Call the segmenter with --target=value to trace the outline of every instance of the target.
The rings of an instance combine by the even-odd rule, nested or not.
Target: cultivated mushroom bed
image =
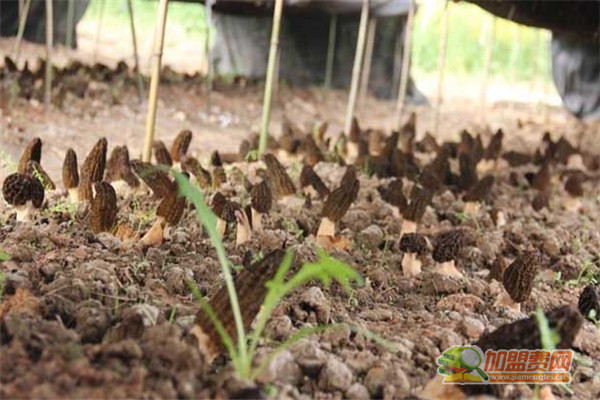
[[[287,120],[281,136],[270,138],[268,152],[256,161],[257,136],[248,136],[236,153],[202,152],[202,132],[181,131],[171,143],[156,140],[150,164],[134,158],[141,151],[102,138],[80,154],[64,143],[62,177],[44,171],[44,141],[34,137],[23,149],[20,159],[1,184],[4,201],[0,207],[0,295],[0,394],[5,398],[351,398],[414,398],[458,399],[486,394],[492,398],[553,398],[596,399],[600,394],[600,332],[593,320],[600,312],[598,281],[600,277],[600,155],[552,131],[532,146],[509,147],[505,142],[511,132],[465,129],[453,142],[415,133],[419,115],[412,115],[399,132],[382,132],[354,122],[352,131],[341,137],[322,123],[309,132]],[[217,254],[190,201],[181,195],[170,168],[201,190],[216,219],[216,227],[231,263],[247,330],[260,312],[266,283],[273,278],[287,250],[295,252],[291,274],[304,262],[315,261],[318,247],[357,270],[363,279],[348,292],[335,283],[328,287],[311,281],[278,304],[260,343],[257,362],[304,327],[335,324],[334,329],[309,335],[277,354],[255,381],[238,380],[214,326],[191,294],[190,281],[211,304],[227,330],[234,334],[233,320]],[[528,385],[472,386],[463,392],[458,385],[441,387],[436,359],[452,345],[476,344],[483,349],[543,349],[540,328],[533,312],[543,309],[550,327],[556,332],[556,348],[575,349],[571,385],[545,387],[539,393]]]

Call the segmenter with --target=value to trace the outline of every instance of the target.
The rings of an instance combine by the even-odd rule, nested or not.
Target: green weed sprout
[[[238,299],[231,272],[231,264],[227,257],[225,249],[216,229],[216,217],[205,203],[203,194],[182,175],[177,172],[173,172],[181,194],[187,197],[194,205],[197,211],[198,217],[204,226],[216,251],[221,266],[229,296],[237,334],[237,344],[234,345],[232,338],[224,328],[218,317],[212,308],[202,296],[193,281],[188,281],[191,291],[215,327],[232,360],[235,370],[241,378],[254,379],[269,363],[273,356],[297,341],[311,334],[324,331],[332,326],[323,326],[309,327],[301,329],[284,342],[270,355],[263,360],[257,368],[252,367],[258,344],[264,331],[266,324],[274,309],[285,296],[297,288],[312,280],[320,280],[326,288],[334,281],[338,282],[345,290],[350,291],[352,281],[361,282],[361,276],[348,265],[329,256],[323,250],[318,250],[319,261],[305,264],[288,280],[284,279],[292,264],[293,254],[287,253],[272,280],[267,283],[267,293],[253,331],[248,336],[244,328]]]

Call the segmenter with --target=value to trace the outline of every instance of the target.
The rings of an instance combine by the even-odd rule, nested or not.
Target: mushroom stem
[[[401,237],[405,234],[412,233],[416,233],[417,231],[417,224],[416,222],[404,219],[402,222],[400,237]]]
[[[358,157],[359,153],[359,146],[358,142],[348,141],[347,144],[347,162],[350,163],[354,163]]]
[[[451,277],[459,279],[463,277],[463,275],[456,267],[454,260],[440,263],[435,267],[434,272],[440,275]]]
[[[479,211],[481,204],[478,202],[473,201],[469,202],[466,202],[464,208],[464,213],[465,213],[472,216],[477,214]]]
[[[164,232],[163,227],[164,229],[165,221],[163,217],[159,217],[155,222],[148,232],[142,237],[141,242],[143,245],[150,246],[158,245],[162,244],[164,237]]]
[[[516,311],[521,311],[521,308],[520,303],[518,303],[513,300],[505,289],[502,289],[501,293],[498,296],[494,304],[494,306],[504,306]]]
[[[506,220],[506,216],[504,212],[502,211],[498,211],[496,215],[496,225],[499,229],[500,228],[506,225],[507,221]]]
[[[217,218],[217,222],[216,227],[217,232],[220,238],[222,239],[225,234],[227,226],[227,222],[224,220],[220,218]]]
[[[496,159],[482,159],[477,165],[477,172],[480,173],[484,173],[493,170],[497,169],[498,164]]]
[[[251,229],[249,221],[246,214],[243,210],[236,210],[235,214],[237,222],[236,241],[236,245],[240,245],[250,240],[251,238]]]
[[[411,278],[417,276],[421,273],[422,262],[418,258],[416,253],[405,253],[401,263],[404,275]]]
[[[317,237],[323,236],[334,237],[335,237],[335,222],[332,221],[326,217],[323,217],[317,232]]]
[[[16,215],[16,221],[20,222],[24,222],[31,221],[31,216],[33,213],[35,209],[33,206],[32,201],[27,201],[24,205],[15,207]]]
[[[582,207],[581,202],[579,197],[574,197],[569,195],[563,198],[563,205],[565,209],[566,210],[570,212],[575,213],[579,212],[581,208]]]
[[[70,188],[68,189],[68,193],[69,201],[74,204],[78,204],[79,202],[79,191],[77,187],[73,187],[75,188]]]
[[[262,214],[257,211],[253,208],[251,209],[252,219],[252,229],[256,231],[261,231],[263,227],[262,224]]]

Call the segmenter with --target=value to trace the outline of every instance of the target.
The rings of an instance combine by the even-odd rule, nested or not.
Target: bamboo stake
[[[331,89],[333,71],[335,59],[337,24],[338,18],[337,14],[333,14],[330,18],[329,33],[326,66],[325,72],[324,89]]]
[[[45,108],[49,109],[51,102],[52,74],[52,59],[51,57],[53,41],[53,0],[46,0],[45,4],[46,6],[46,54],[45,77],[45,83],[44,98]]]
[[[434,122],[434,136],[437,136],[439,128],[440,118],[440,111],[443,98],[444,76],[446,60],[449,29],[449,21],[450,3],[447,1],[444,7],[442,18],[442,26],[440,42],[440,51],[438,61],[438,81],[436,99]]]
[[[158,92],[162,57],[164,42],[167,13],[169,0],[160,0],[157,16],[157,25],[155,29],[155,35],[152,72],[149,95],[148,110],[145,133],[143,157],[143,161],[150,162],[152,151],[152,146],[154,138]]]
[[[485,125],[486,119],[487,94],[490,72],[491,66],[493,59],[493,49],[495,44],[496,24],[497,20],[495,16],[491,16],[491,25],[489,29],[489,36],[486,45],[486,51],[483,74],[482,77],[480,97],[481,113],[480,117],[483,124]]]
[[[369,0],[363,0],[363,3],[361,15],[356,49],[352,75],[352,80],[344,127],[344,131],[347,135],[350,131],[355,112],[357,96],[360,83],[360,79],[362,66],[362,61],[364,53],[367,33],[367,29],[369,13]]]
[[[378,18],[374,17],[369,18],[367,39],[363,63],[363,67],[361,79],[360,95],[359,96],[361,102],[364,102],[367,96],[368,92],[370,72],[372,63],[372,58],[374,46],[375,37],[377,25],[377,19]]]
[[[100,11],[98,19],[96,35],[95,40],[95,44],[93,58],[94,63],[96,63],[99,49],[99,46],[104,15],[105,7],[105,0],[100,0]]]
[[[271,110],[273,90],[273,82],[275,75],[275,70],[277,66],[277,61],[279,49],[279,37],[280,27],[283,5],[283,0],[275,0],[275,4],[269,55],[268,62],[264,96],[262,123],[262,127],[259,141],[258,156],[260,157],[265,151],[267,146],[269,125]]]
[[[68,0],[67,16],[66,39],[65,44],[67,48],[72,48],[73,38],[74,16],[74,0]]]
[[[210,47],[211,43],[212,15],[212,8],[215,0],[206,0],[205,6],[206,26],[205,49],[205,57],[207,61],[206,103],[207,114],[209,111],[210,113],[211,95],[213,88],[213,75],[212,56]]]
[[[141,73],[139,64],[139,60],[136,31],[134,14],[133,1],[131,0],[126,0],[130,22],[130,27],[132,39],[133,48],[134,64],[134,70],[136,74],[137,78],[138,96],[140,104],[143,100],[144,96],[144,86],[143,79]]]
[[[410,0],[409,11],[406,24],[404,36],[404,44],[402,58],[402,62],[400,84],[398,91],[398,99],[396,109],[396,118],[395,129],[399,129],[401,125],[402,116],[407,94],[408,85],[408,81],[410,74],[410,68],[411,64],[410,62],[413,30],[415,9],[415,0]]]
[[[16,40],[15,41],[12,54],[12,58],[16,65],[18,64],[18,60],[20,56],[20,52],[24,31],[26,24],[32,0],[26,0],[22,10],[21,10],[19,23]]]

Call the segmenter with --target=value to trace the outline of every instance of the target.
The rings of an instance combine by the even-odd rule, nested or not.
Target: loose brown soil
[[[277,356],[255,385],[235,379],[225,355],[208,366],[190,332],[199,308],[185,282],[193,278],[204,295],[211,296],[224,284],[215,252],[191,208],[161,247],[126,246],[108,234],[93,235],[83,209],[69,214],[62,192],[48,194],[46,203],[33,224],[16,223],[9,206],[0,204],[0,248],[12,257],[0,264],[5,283],[0,310],[0,395],[5,398],[256,398],[269,395],[273,398],[415,398],[436,374],[436,360],[447,347],[474,342],[482,333],[527,316],[538,307],[545,309],[575,303],[589,276],[598,277],[600,242],[600,196],[597,171],[588,171],[581,211],[575,214],[561,208],[566,195],[561,184],[554,184],[550,197],[550,210],[534,211],[530,203],[534,195],[523,175],[538,168],[530,165],[493,171],[496,181],[490,198],[473,217],[464,216],[462,198],[447,190],[436,196],[424,215],[420,231],[430,237],[445,229],[462,226],[474,234],[474,243],[463,248],[456,263],[464,279],[451,279],[432,273],[434,261],[427,255],[421,275],[410,280],[402,275],[399,246],[401,219],[381,198],[376,187],[389,181],[361,173],[359,197],[338,225],[338,232],[351,243],[350,249],[331,253],[360,271],[366,283],[349,294],[334,284],[330,289],[312,283],[294,293],[277,308],[259,352],[263,356],[303,326],[330,323],[344,324],[344,328],[308,337]],[[12,171],[25,144],[36,135],[44,141],[42,164],[59,186],[61,162],[68,147],[74,147],[81,162],[98,138],[106,136],[110,147],[127,144],[134,159],[140,153],[146,106],[137,104],[135,85],[94,82],[82,98],[67,92],[61,104],[45,112],[39,101],[16,98],[2,104],[0,121],[2,152],[1,180]],[[191,129],[194,134],[190,151],[205,161],[213,150],[236,152],[240,141],[256,129],[260,120],[262,87],[251,84],[218,84],[211,98],[211,109],[207,113],[204,90],[198,79],[185,80],[173,74],[160,91],[157,136],[169,144],[181,129]],[[487,113],[491,127],[503,127],[506,134],[504,149],[533,152],[547,130],[599,155],[598,125],[585,125],[569,120],[559,110],[551,109],[547,121],[534,105],[498,105]],[[313,260],[322,201],[314,199],[310,207],[277,205],[265,219],[265,230],[246,245],[235,246],[235,231],[226,236],[225,242],[232,264],[240,266],[247,251],[265,254],[284,245],[302,260]],[[344,114],[344,93],[281,86],[271,131],[278,133],[284,115],[308,131],[315,121],[330,121],[329,135],[338,135]],[[519,312],[493,306],[502,284],[488,278],[490,266],[500,254],[509,263],[530,245],[542,252],[543,266],[534,283],[532,295]],[[600,341],[595,326],[586,320],[575,342],[574,377],[570,389],[552,388],[557,398],[596,399],[600,394]],[[469,122],[477,119],[473,104],[447,104],[443,114],[439,141],[456,138],[462,127],[483,135],[486,143],[492,132]],[[119,219],[143,233],[151,226],[157,201],[148,196],[119,199]],[[369,99],[358,114],[362,126],[389,129],[394,104]],[[331,189],[338,185],[345,168],[332,163],[319,163],[314,169]],[[245,164],[225,165],[230,178],[224,193],[243,203],[249,196],[241,184],[233,179],[233,168],[247,169]],[[418,139],[431,127],[432,110],[418,107]],[[534,390],[523,385],[504,388],[503,398],[531,398]],[[358,325],[390,341],[391,347],[380,344],[349,328]],[[493,210],[503,210],[508,224],[498,228],[492,218]],[[299,161],[285,163],[296,184],[301,169]],[[509,179],[514,171],[520,180]],[[429,156],[417,152],[419,160]]]

